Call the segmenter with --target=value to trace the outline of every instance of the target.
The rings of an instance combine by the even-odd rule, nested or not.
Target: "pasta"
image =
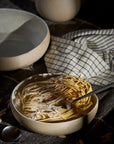
[[[26,116],[37,121],[50,122],[56,122],[67,121],[73,119],[75,119],[85,114],[90,109],[93,104],[91,97],[91,96],[77,101],[72,104],[72,108],[70,109],[66,109],[63,107],[65,102],[67,101],[71,101],[76,98],[80,97],[83,95],[88,93],[92,91],[92,89],[90,83],[84,78],[68,75],[59,75],[55,77],[53,77],[53,76],[48,79],[41,81],[32,81],[28,83],[19,91],[16,94],[20,100],[21,113],[22,113]]]

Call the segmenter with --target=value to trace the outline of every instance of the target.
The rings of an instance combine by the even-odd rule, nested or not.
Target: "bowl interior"
[[[46,23],[39,17],[31,13],[25,11],[13,9],[0,9],[0,57],[8,57],[17,56],[28,52],[40,44],[46,37],[48,32],[48,28]],[[6,52],[7,50],[7,54]]]
[[[54,75],[48,74],[49,75],[45,74],[42,75],[43,74],[41,74],[39,75],[35,75],[28,78],[24,80],[16,86],[12,94],[11,100],[14,106],[17,110],[18,112],[19,110],[21,114],[20,105],[20,98],[15,94],[18,92],[22,91],[23,87],[27,85],[29,83],[35,81],[33,82],[37,81],[35,82],[39,81],[43,81],[48,79],[52,77],[55,77],[61,74],[52,74]],[[87,115],[90,111],[91,112],[92,108],[93,110],[94,108],[98,102],[97,96],[96,95],[92,95],[91,99],[92,97],[92,102],[93,102],[92,106],[88,109],[87,109],[86,113],[87,111]]]

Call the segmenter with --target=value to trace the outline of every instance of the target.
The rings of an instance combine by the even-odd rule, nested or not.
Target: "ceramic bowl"
[[[93,95],[92,98],[93,102],[93,106],[92,108],[86,115],[76,119],[63,122],[59,122],[51,123],[43,122],[32,120],[32,119],[25,116],[21,113],[19,111],[18,106],[16,106],[16,97],[15,92],[24,86],[28,83],[35,78],[36,81],[36,76],[32,76],[19,83],[14,89],[11,96],[11,109],[14,116],[18,122],[26,128],[34,132],[49,135],[53,135],[58,136],[67,135],[77,131],[83,128],[83,126],[84,126],[90,123],[94,118],[97,112],[98,108],[98,99],[96,95]],[[40,75],[37,75],[37,80],[45,80],[50,77],[55,76],[57,76],[54,74],[44,74]]]
[[[14,9],[2,8],[0,10],[0,70],[5,71],[11,70],[15,70],[21,68],[26,67],[32,64],[38,60],[43,56],[47,49],[50,41],[50,35],[48,27],[44,20],[39,17],[38,16],[26,11]]]
[[[64,22],[70,20],[75,17],[78,13],[80,9],[81,5],[81,0],[35,0],[35,3],[36,9],[41,16],[49,20],[57,22]]]

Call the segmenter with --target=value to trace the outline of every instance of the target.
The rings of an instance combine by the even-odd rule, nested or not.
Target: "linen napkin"
[[[81,77],[85,77],[89,82],[95,85],[99,85],[106,84],[113,82],[114,82],[114,29],[104,29],[100,30],[79,30],[65,34],[64,36],[60,37],[51,36],[51,42],[48,50],[46,53],[44,58],[48,73],[63,73],[68,75],[70,74],[78,76],[81,75]]]

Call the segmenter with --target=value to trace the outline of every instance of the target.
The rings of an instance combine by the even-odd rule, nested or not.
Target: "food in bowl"
[[[37,76],[32,79],[26,85],[22,87],[20,91],[16,91],[15,95],[19,102],[20,106],[18,105],[20,112],[27,117],[37,121],[48,122],[55,122],[66,121],[78,118],[84,115],[92,109],[93,103],[91,97],[91,96],[77,101],[72,104],[72,108],[68,109],[64,108],[64,105],[66,101],[71,101],[88,93],[92,91],[92,88],[89,82],[84,78],[76,77],[77,76],[63,75],[57,75],[59,76],[54,76],[49,78],[45,80],[37,80]]]
[[[96,95],[93,95],[89,97],[80,103],[80,104],[85,101],[87,102],[85,106],[83,106],[83,111],[79,114],[75,112],[74,111],[75,109],[78,113],[79,111],[79,107],[81,110],[82,106],[77,104],[79,103],[74,103],[70,112],[65,112],[61,104],[64,104],[65,100],[72,100],[67,97],[67,96],[72,94],[72,91],[74,94],[75,85],[71,85],[74,83],[72,82],[76,80],[76,77],[66,76],[59,74],[44,73],[44,74],[35,75],[28,78],[19,83],[14,89],[11,96],[11,109],[14,116],[19,123],[28,129],[34,132],[49,135],[59,136],[64,135],[70,134],[77,131],[81,129],[86,125],[90,123],[94,118],[97,112],[98,108],[98,99]],[[91,85],[84,79],[77,78],[78,83],[80,87],[76,87],[78,88],[82,88],[78,91],[79,96],[84,93],[91,91]],[[46,109],[45,106],[46,108],[46,101],[49,102],[49,97],[50,95],[50,101],[52,105],[50,103],[50,108],[51,110],[49,112],[49,105],[47,106],[48,114],[51,113],[48,116],[44,113]],[[57,85],[52,88],[50,84],[49,85],[49,81],[51,84],[51,80],[53,82],[57,82],[57,81],[62,83],[61,87],[57,83],[55,84]],[[44,92],[44,99],[45,103],[40,99],[38,99],[39,96],[35,93],[33,92],[40,92],[42,97]],[[65,84],[66,82],[66,86],[72,87],[72,89],[66,89],[63,93],[64,87],[63,80]],[[43,91],[39,91],[39,87],[35,84],[37,83],[40,84],[40,90],[43,89],[41,90]],[[85,85],[81,84],[83,80],[87,83],[83,84]],[[74,117],[72,117],[71,112],[72,112],[74,112]],[[30,84],[32,89],[34,90],[30,92]],[[60,115],[57,117],[56,112]],[[40,109],[40,113],[39,114],[38,109]],[[58,94],[60,94],[60,97],[58,97]],[[39,105],[39,103],[41,104],[43,103],[43,105]],[[38,116],[36,116],[36,113],[38,113]],[[56,93],[51,93],[52,91]],[[54,107],[55,109],[56,113],[54,111]],[[53,89],[56,88],[56,91]],[[22,103],[23,101],[24,99],[24,103]],[[50,86],[51,88],[49,91]],[[26,94],[23,93],[27,92]],[[82,90],[85,89],[85,91]],[[56,98],[57,95],[58,98]],[[64,97],[61,96],[63,95]],[[59,98],[61,97],[62,99]],[[53,102],[56,101],[58,102]],[[43,107],[38,107],[41,106]],[[28,92],[27,91],[28,88]]]

